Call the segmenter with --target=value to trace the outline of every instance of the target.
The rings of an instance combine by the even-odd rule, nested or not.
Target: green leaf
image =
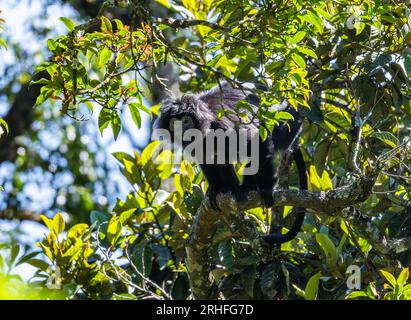
[[[348,117],[341,111],[332,111],[325,114],[326,120],[330,120],[331,122],[331,124],[336,125],[342,128],[346,128],[350,126],[351,126],[350,120],[346,118]]]
[[[150,273],[152,268],[153,252],[149,245],[148,247],[145,242],[141,242],[143,243],[138,244],[136,251],[134,255],[135,264],[137,269],[141,274],[145,276],[149,276]],[[137,273],[137,278],[140,278],[138,274]]]
[[[396,24],[398,22],[397,18],[394,17],[390,15],[384,15],[380,17],[382,18],[381,19],[384,21],[389,23],[390,24]]]
[[[327,171],[325,170],[324,170],[321,176],[321,190],[326,191],[332,190],[332,182],[330,177]]]
[[[124,26],[121,20],[117,19],[112,20],[115,22],[118,30],[122,30],[124,27]]]
[[[312,11],[308,11],[306,15],[301,17],[303,18],[302,19],[310,23],[314,26],[315,31],[321,34],[322,33],[323,33],[324,24],[323,20],[319,17]]]
[[[315,52],[311,49],[306,47],[300,46],[298,46],[297,49],[300,53],[304,54],[311,57],[315,59],[318,59],[318,57]]]
[[[276,112],[275,111],[275,115],[274,119],[277,120],[282,120],[280,121],[289,120],[294,120],[294,118],[292,114],[288,112],[280,111]]]
[[[6,122],[7,121],[4,121],[1,117],[0,120],[0,129],[1,127],[5,129],[7,135],[8,133],[9,135],[9,128]]]
[[[40,219],[41,218],[43,222],[51,232],[55,232],[54,231],[53,221],[44,215],[40,215]]]
[[[142,166],[144,166],[148,163],[152,161],[158,154],[159,149],[160,151],[161,141],[153,141],[144,149],[141,156],[141,160]]]
[[[114,139],[116,140],[121,129],[121,120],[116,110],[111,110],[104,108],[100,110],[100,113],[98,119],[98,124],[100,133],[102,134],[103,130],[107,128],[110,123],[113,133]]]
[[[65,228],[65,224],[63,216],[59,213],[58,213],[54,216],[53,221],[53,229],[56,235],[57,235],[63,232]]]
[[[397,281],[396,281],[398,285],[403,286],[405,285],[409,277],[409,268],[404,268],[397,279]]]
[[[306,64],[304,60],[299,54],[295,53],[293,53],[291,57],[292,57],[293,61],[301,68],[304,69],[306,68]]]
[[[117,140],[119,133],[121,129],[121,120],[117,112],[117,111],[114,110],[111,115],[111,123],[110,121],[111,127],[113,132],[114,140]]]
[[[61,259],[61,263],[64,264],[69,263],[76,259],[79,255],[84,246],[86,246],[86,244],[81,241],[76,241],[74,246],[69,247],[69,249],[65,251]]]
[[[160,270],[162,270],[169,265],[169,264],[171,257],[169,248],[158,244],[154,244],[150,246],[154,253],[155,253],[157,261],[159,265]]]
[[[44,79],[46,78],[41,78],[41,79],[33,81],[30,82],[30,85],[37,84],[41,84],[45,85],[50,83],[50,80]]]
[[[225,267],[230,273],[233,269],[234,263],[233,253],[233,249],[230,242],[228,241],[224,241],[218,244],[218,252],[220,259],[220,260]]]
[[[189,284],[188,277],[186,273],[179,273],[176,280],[173,282],[172,291],[171,289],[172,298],[175,300],[187,300],[187,298],[189,294]]]
[[[337,256],[339,256],[343,251],[344,245],[347,239],[348,239],[348,235],[345,233],[344,233],[338,245],[337,250]]]
[[[90,220],[91,224],[95,224],[102,226],[100,225],[104,224],[109,221],[112,216],[107,213],[102,212],[93,210],[90,215]]]
[[[105,66],[110,60],[112,55],[112,51],[109,49],[105,47],[99,52],[98,57],[98,67],[101,68],[105,67]]]
[[[254,288],[256,277],[256,266],[254,265],[245,269],[241,274],[241,280],[244,290],[247,294],[249,297],[253,298],[254,294]]]
[[[316,7],[316,12],[317,12],[323,17],[328,20],[332,20],[333,16],[326,11],[320,8],[321,7]]]
[[[31,259],[25,262],[43,271],[46,271],[49,267],[50,265],[45,262],[45,261],[38,259]]]
[[[100,133],[101,135],[103,131],[103,130],[107,128],[110,123],[111,119],[111,116],[110,111],[104,108],[100,111],[98,118],[98,125]]]
[[[338,258],[335,245],[333,243],[329,237],[325,234],[320,233],[316,233],[316,240],[319,244],[321,248],[322,248],[326,256],[327,263],[332,269],[336,266],[338,259]]]
[[[316,173],[321,174],[322,174],[327,163],[327,158],[328,154],[331,144],[331,140],[327,139],[320,142],[316,147],[314,153],[314,163],[316,171]]]
[[[389,146],[393,148],[397,147],[399,143],[398,139],[394,135],[393,133],[389,132],[374,132],[372,135],[372,137],[374,137],[380,140]]]
[[[310,166],[309,173],[309,183],[312,190],[327,191],[331,190],[332,188],[332,182],[327,171],[323,170],[321,177],[318,174],[315,166]]]
[[[121,234],[122,229],[122,225],[119,216],[113,216],[110,220],[107,230],[107,236],[108,240],[112,245],[117,241]]]
[[[101,31],[104,32],[109,32],[111,33],[113,31],[111,22],[107,17],[103,16],[101,18]]]
[[[113,300],[137,300],[137,297],[135,295],[128,293],[123,293],[119,294],[115,293],[113,295]]]
[[[140,128],[141,126],[141,117],[140,112],[138,106],[140,105],[137,103],[131,103],[128,105],[134,123],[136,124],[137,128]]]
[[[318,174],[316,169],[315,166],[310,166],[309,173],[309,183],[311,187],[310,189],[316,190],[314,189],[321,190],[321,178]]]
[[[0,47],[3,46],[7,51],[8,49],[8,47],[5,41],[1,38],[0,39]]]
[[[70,19],[65,17],[61,17],[58,19],[63,22],[68,29],[69,31],[73,31],[75,27],[75,23]]]
[[[263,126],[259,126],[259,135],[264,142],[267,137],[268,135],[268,133],[265,127]]]
[[[182,197],[184,194],[184,190],[182,186],[181,177],[181,175],[179,174],[175,174],[174,177],[174,185],[176,189],[176,190]]]
[[[54,39],[48,39],[47,42],[47,46],[49,50],[53,52],[58,46],[57,40],[56,42]]]
[[[321,276],[321,272],[319,272],[317,273],[311,277],[307,283],[305,290],[305,299],[308,300],[315,300],[317,296],[318,292],[319,282]]]
[[[46,86],[43,86],[40,91],[40,93],[37,98],[36,101],[35,106],[38,106],[46,101],[50,96],[54,94],[54,89],[52,89]]]
[[[120,214],[119,212],[120,219],[120,223],[121,221],[122,225],[126,224],[131,217],[135,214],[137,210],[136,208],[132,208],[121,212]]]
[[[83,223],[79,223],[81,224],[77,224],[70,228],[67,235],[67,238],[71,238],[76,239],[82,236],[88,229],[89,228],[87,224]]]
[[[13,263],[17,257],[20,251],[20,246],[16,244],[13,244],[12,248],[11,249],[11,263]]]
[[[354,24],[354,26],[356,30],[356,35],[357,35],[361,34],[364,29],[366,25],[366,24],[362,22],[358,22]]]
[[[167,9],[171,7],[171,6],[168,0],[156,0],[154,1],[162,5],[167,8]]]
[[[49,261],[54,261],[54,255],[51,250],[50,247],[47,246],[42,243],[39,244],[42,249],[43,249],[43,253],[51,260]]]
[[[380,274],[390,283],[393,288],[395,288],[395,286],[397,283],[397,282],[395,278],[392,274],[387,271],[383,270],[379,270]]]
[[[32,252],[26,255],[24,255],[16,262],[16,266],[20,265],[21,264],[25,263],[29,260],[33,258],[38,255],[38,254],[42,252],[40,251],[36,251]]]
[[[273,263],[269,263],[265,268],[261,275],[260,281],[260,285],[262,292],[266,294],[270,294],[270,293],[274,287],[278,277],[279,271],[278,265],[277,265]]]
[[[288,40],[288,43],[291,44],[295,44],[299,42],[306,36],[306,32],[304,31],[300,31],[296,33],[293,37]]]
[[[122,164],[123,164],[123,160],[125,159],[131,162],[134,162],[134,158],[130,155],[128,153],[122,152],[115,152],[111,154]]]
[[[305,299],[305,294],[304,290],[303,290],[294,284],[292,285],[296,291],[296,294],[301,297]]]

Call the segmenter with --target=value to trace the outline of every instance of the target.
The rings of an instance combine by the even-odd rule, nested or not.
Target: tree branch
[[[166,25],[173,28],[186,28],[199,25],[206,26],[214,30],[220,30],[226,32],[228,32],[227,28],[216,23],[214,23],[204,20],[189,20],[175,19],[169,18],[167,19],[157,18],[157,23]]]
[[[22,221],[26,220],[38,222],[41,222],[40,214],[37,213],[30,210],[20,210],[6,209],[0,211],[0,220],[18,220]]]
[[[370,221],[352,214],[345,209],[355,204],[365,201],[370,195],[377,178],[389,158],[409,147],[407,141],[396,148],[378,158],[373,167],[366,168],[366,174],[353,174],[351,183],[327,192],[322,191],[294,190],[277,190],[273,191],[274,202],[276,206],[288,205],[310,209],[320,214],[325,214],[333,216],[341,215],[353,224],[360,233],[380,252],[384,255],[390,256],[411,248],[411,238],[387,240]],[[260,194],[255,191],[251,191],[246,196],[245,201],[237,202],[231,193],[217,194],[217,203],[222,211],[217,213],[210,205],[210,201],[207,197],[198,210],[192,226],[191,233],[186,247],[187,259],[187,269],[194,298],[199,299],[215,299],[218,293],[213,286],[213,282],[210,278],[211,265],[209,251],[212,246],[212,239],[216,230],[217,222],[222,218],[229,218],[238,220],[238,215],[247,210],[257,207],[264,207],[264,202]],[[257,228],[247,223],[242,230],[244,236],[251,244],[258,257],[268,256],[264,251],[265,245]],[[238,224],[242,226],[241,220]]]

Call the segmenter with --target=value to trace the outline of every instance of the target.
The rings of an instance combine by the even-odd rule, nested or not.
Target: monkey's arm
[[[277,182],[277,174],[275,165],[274,160],[274,145],[272,139],[268,138],[263,142],[260,137],[259,147],[259,155],[258,153],[259,168],[258,173],[254,175],[245,175],[241,188],[241,192],[240,201],[245,199],[248,192],[252,190],[255,190],[262,194],[266,207],[270,207],[274,205],[272,193]]]

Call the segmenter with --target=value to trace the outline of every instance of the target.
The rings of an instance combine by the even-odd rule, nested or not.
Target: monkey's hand
[[[210,204],[213,210],[218,211],[222,211],[219,207],[217,203],[217,196],[220,192],[215,190],[210,187],[209,187],[207,191],[207,196],[209,199]]]

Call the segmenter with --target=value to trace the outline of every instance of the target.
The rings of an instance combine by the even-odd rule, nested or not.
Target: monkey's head
[[[212,122],[217,120],[217,112],[222,108],[234,110],[237,103],[241,100],[246,98],[246,94],[242,91],[234,88],[227,82],[223,82],[220,86],[216,86],[210,90],[194,95],[187,95],[177,98],[171,98],[166,100],[161,104],[159,117],[154,124],[154,129],[165,129],[173,132],[175,121],[182,121],[183,132],[188,129],[195,128],[201,130],[204,134],[211,126]],[[219,119],[219,121],[224,121],[224,119]]]
[[[208,128],[210,128],[211,123],[215,118],[215,116],[208,106],[206,102],[201,99],[201,96],[191,95],[185,95],[181,97],[168,99],[162,102],[159,116],[152,127],[155,129],[165,129],[172,133],[173,133],[177,120],[182,128],[183,133],[189,129],[198,129],[205,133]]]

